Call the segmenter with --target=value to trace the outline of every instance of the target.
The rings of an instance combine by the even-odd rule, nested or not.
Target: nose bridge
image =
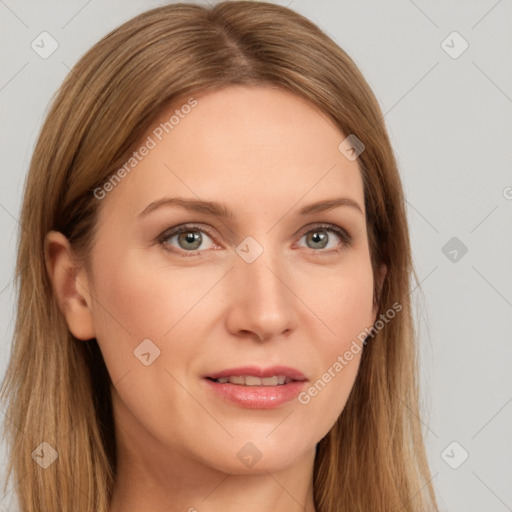
[[[295,326],[295,302],[293,294],[290,290],[285,265],[278,248],[271,248],[270,237],[266,237],[261,244],[252,237],[248,237],[236,248],[237,256],[232,274],[233,292],[231,307],[231,328],[238,331],[242,330],[255,332],[262,339],[281,334]]]

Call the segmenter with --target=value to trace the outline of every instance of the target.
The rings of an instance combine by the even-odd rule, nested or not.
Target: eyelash
[[[188,251],[178,250],[164,242],[167,240],[183,232],[196,231],[207,234],[213,240],[213,236],[208,229],[194,225],[187,225],[189,224],[179,226],[163,233],[158,237],[158,243],[163,246],[164,250],[184,257],[199,256],[206,250],[200,250]],[[314,226],[301,234],[300,239],[308,233],[321,230],[334,232],[342,241],[341,247],[336,249],[324,250],[319,250],[309,249],[316,253],[324,253],[329,254],[342,252],[340,251],[351,246],[352,242],[352,237],[347,231],[335,225],[327,223],[321,223]]]

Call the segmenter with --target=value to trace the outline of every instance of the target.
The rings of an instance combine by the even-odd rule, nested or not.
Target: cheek
[[[145,339],[153,340],[157,346],[161,346],[162,335],[171,328],[176,321],[176,317],[183,308],[183,292],[178,295],[168,285],[158,278],[158,273],[150,270],[127,252],[120,251],[116,254],[115,249],[104,247],[104,250],[96,254],[96,264],[93,294],[95,298],[93,312],[96,335],[113,381],[123,376],[127,369],[135,366],[134,351]]]
[[[107,368],[120,399],[117,404],[124,421],[133,422],[128,419],[132,414],[150,430],[164,432],[169,427],[164,423],[170,419],[161,412],[171,404],[182,414],[190,414],[190,408],[197,414],[189,395],[174,381],[173,377],[185,383],[187,367],[200,355],[198,346],[193,342],[197,336],[197,310],[193,307],[212,285],[206,279],[198,288],[197,277],[194,286],[186,281],[191,279],[178,270],[172,273],[161,266],[152,266],[134,252],[131,256],[128,251],[121,257],[104,258],[105,264],[96,268],[95,275],[95,299],[94,318],[96,334]],[[144,365],[144,355],[148,353],[149,365]],[[196,323],[190,322],[195,317]],[[103,254],[113,254],[107,251]]]
[[[162,257],[155,260],[142,256],[139,250],[116,250],[115,245],[105,246],[96,253],[94,320],[97,338],[113,381],[122,377],[128,369],[134,370],[133,376],[144,368],[135,358],[134,352],[145,339],[151,340],[160,351],[156,366],[174,367],[177,360],[183,363],[180,367],[184,367],[197,356],[201,346],[195,341],[202,339],[202,330],[212,314],[212,297],[216,294],[210,292],[226,270],[220,268],[207,272],[198,268],[185,270],[178,268],[172,270]]]
[[[116,330],[121,330],[135,341],[141,337],[161,339],[173,326],[193,305],[204,291],[201,289],[206,287],[205,281],[195,278],[194,282],[190,279],[191,273],[185,275],[178,269],[172,273],[162,265],[158,267],[140,257],[136,251],[126,251],[121,258],[104,258],[105,262],[96,273],[96,291],[100,304],[95,312],[103,329],[111,326]]]
[[[298,399],[301,406],[309,410],[308,418],[314,418],[317,422],[317,428],[327,433],[343,410],[357,375],[363,349],[363,342],[367,333],[366,329],[373,325],[373,277],[370,261],[362,255],[342,268],[336,275],[336,280],[331,277],[318,283],[314,293],[309,292],[309,304],[322,322],[316,324],[316,335],[310,336],[314,343],[310,345],[311,358],[316,358],[318,371]]]
[[[312,276],[311,270],[298,284],[298,293],[316,316],[319,324],[323,324],[323,335],[321,339],[327,354],[331,357],[333,353],[340,350],[362,331],[373,324],[373,275],[368,252],[358,251],[350,254],[335,268],[322,269]]]

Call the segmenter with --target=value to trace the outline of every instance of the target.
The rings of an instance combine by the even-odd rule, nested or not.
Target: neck
[[[221,510],[225,512],[297,512],[315,512],[313,500],[312,463],[315,457],[313,452],[292,467],[278,471],[264,471],[259,474],[229,474],[190,460],[184,460],[181,456],[166,454],[166,465],[150,463],[140,458],[124,456],[119,457],[117,475],[110,512],[160,512],[164,510],[171,512],[212,512]]]

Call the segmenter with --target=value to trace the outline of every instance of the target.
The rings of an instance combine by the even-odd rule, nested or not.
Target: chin
[[[316,445],[308,446],[293,444],[284,444],[280,438],[276,444],[261,437],[261,441],[243,441],[231,440],[225,448],[220,447],[209,453],[206,458],[202,458],[205,464],[222,472],[237,475],[255,475],[279,472],[296,465],[301,458],[310,456],[314,458]]]

